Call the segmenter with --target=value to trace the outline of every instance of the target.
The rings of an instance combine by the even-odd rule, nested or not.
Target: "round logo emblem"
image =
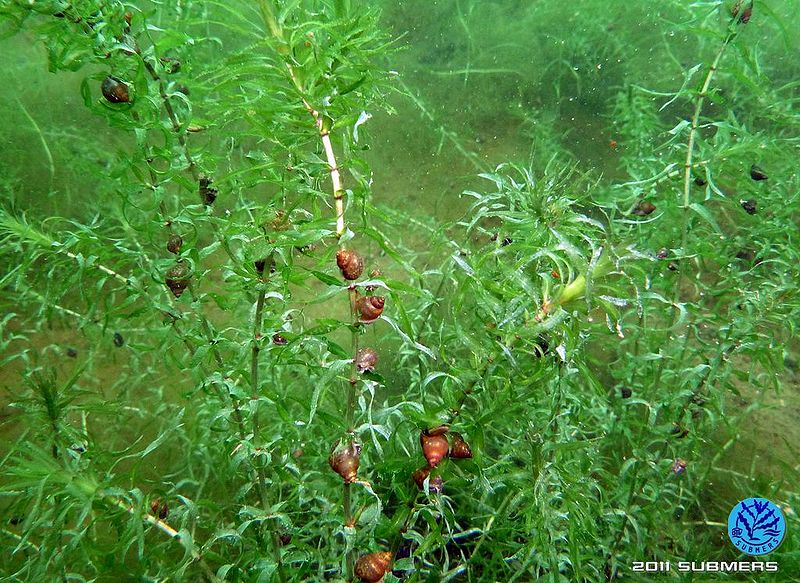
[[[761,498],[748,498],[737,504],[729,514],[728,523],[728,533],[731,541],[739,550],[748,555],[765,555],[775,550],[783,541],[786,531],[786,521],[779,507],[767,499]]]

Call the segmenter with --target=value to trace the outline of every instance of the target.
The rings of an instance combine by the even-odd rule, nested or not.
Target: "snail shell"
[[[465,441],[460,433],[453,433],[453,443],[449,455],[451,458],[458,459],[468,459],[473,457],[469,444]]]
[[[413,472],[412,477],[420,490],[424,490],[424,483],[430,474],[432,468],[429,466],[423,466]],[[429,492],[434,493],[441,493],[443,490],[443,480],[441,476],[432,476],[429,481]]]
[[[361,445],[355,442],[352,442],[338,450],[334,449],[329,458],[329,464],[332,469],[341,476],[346,484],[354,483],[357,479],[357,474],[361,449]]]
[[[167,518],[169,513],[169,509],[167,503],[163,501],[159,498],[156,498],[151,501],[150,506],[151,514],[158,517],[159,519],[163,520]]]
[[[131,101],[129,87],[125,82],[113,76],[108,76],[102,81],[101,90],[105,99],[112,103],[128,103]]]
[[[175,297],[178,298],[182,295],[189,283],[189,269],[184,263],[178,263],[167,271],[165,279],[165,282]]]
[[[420,435],[420,443],[423,453],[431,468],[435,467],[447,455],[449,448],[448,440],[444,434],[431,435],[428,431],[422,431]]]
[[[364,259],[356,252],[344,249],[340,249],[336,254],[336,261],[338,266],[342,273],[343,277],[347,280],[356,280],[362,275],[364,268]]]
[[[373,372],[378,360],[378,353],[372,348],[363,348],[358,351],[356,357],[355,362],[356,368],[359,373],[369,372]]]
[[[655,205],[648,201],[640,201],[633,211],[633,214],[639,216],[647,216],[653,213],[656,209]]]
[[[381,296],[359,296],[356,302],[356,310],[362,323],[370,323],[378,319],[381,315],[383,311],[385,302],[385,298]]]
[[[183,240],[181,236],[175,233],[170,235],[167,244],[167,250],[172,253],[176,255],[180,253],[183,243]]]
[[[377,583],[381,581],[390,568],[393,557],[392,552],[378,552],[361,556],[357,561],[355,565],[355,575],[364,583]]]

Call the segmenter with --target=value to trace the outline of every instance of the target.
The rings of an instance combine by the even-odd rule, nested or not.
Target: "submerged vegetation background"
[[[789,527],[772,581],[788,581],[800,574],[797,355],[800,176],[797,171],[800,61],[796,0],[555,3],[465,0],[370,3],[345,0],[260,0],[256,2],[0,1],[4,53],[0,139],[0,350],[4,447],[0,451],[0,570],[8,581],[533,581],[633,580],[632,561],[741,560],[726,535],[727,513],[743,497],[766,496],[781,506]],[[769,580],[769,575],[717,574],[703,580]]]

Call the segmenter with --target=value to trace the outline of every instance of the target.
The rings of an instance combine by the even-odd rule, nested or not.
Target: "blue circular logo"
[[[748,498],[737,504],[729,514],[728,523],[728,533],[731,541],[739,550],[748,555],[765,555],[775,550],[782,542],[786,533],[786,521],[779,507],[767,499],[761,498]]]

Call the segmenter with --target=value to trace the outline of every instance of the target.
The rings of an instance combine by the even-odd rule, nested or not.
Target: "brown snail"
[[[757,202],[752,199],[747,200],[743,200],[739,202],[741,206],[748,214],[753,215],[757,213]]]
[[[336,254],[336,262],[343,276],[347,280],[356,280],[362,275],[364,268],[364,259],[356,252],[344,249],[339,249]]]
[[[640,201],[634,209],[632,214],[639,216],[646,216],[652,214],[656,209],[655,205],[648,201]]]
[[[358,351],[355,360],[356,370],[360,373],[373,372],[378,360],[378,352],[371,348],[363,348]]]
[[[167,244],[167,250],[172,253],[176,255],[180,253],[183,243],[183,240],[181,236],[175,233],[172,233],[169,238]]]
[[[199,193],[201,198],[205,205],[212,205],[218,196],[219,190],[211,186],[214,180],[209,177],[204,175],[199,178]]]
[[[414,481],[420,490],[424,490],[424,483],[432,471],[430,466],[423,466],[413,472],[412,477]],[[443,480],[441,476],[434,476],[430,478],[428,485],[429,487],[429,492],[434,493],[441,493],[443,490]]]
[[[101,87],[102,94],[106,100],[112,103],[128,103],[131,101],[129,87],[125,82],[113,76],[108,75],[103,81]]]
[[[379,583],[390,568],[394,554],[390,552],[377,552],[361,556],[356,562],[355,567],[355,575],[364,583]]]
[[[441,426],[430,430],[423,430],[420,434],[420,443],[423,453],[431,468],[435,467],[448,454],[449,448],[449,443],[445,435],[448,426]]]
[[[454,459],[468,459],[473,457],[472,454],[471,448],[460,433],[453,433],[453,442],[449,454],[450,457]]]
[[[356,301],[356,310],[360,320],[363,323],[369,323],[373,322],[379,318],[383,311],[385,303],[385,298],[381,296],[359,296]]]
[[[178,263],[167,271],[165,278],[165,282],[175,297],[179,298],[183,293],[187,287],[189,282],[189,268],[183,263]]]
[[[329,457],[329,464],[332,469],[341,476],[346,484],[354,483],[357,479],[357,474],[361,449],[361,445],[355,442],[350,443],[340,448],[334,448]]]
[[[169,509],[167,503],[163,501],[159,498],[156,498],[151,501],[150,506],[151,513],[155,516],[162,520],[166,519],[169,513]]]

